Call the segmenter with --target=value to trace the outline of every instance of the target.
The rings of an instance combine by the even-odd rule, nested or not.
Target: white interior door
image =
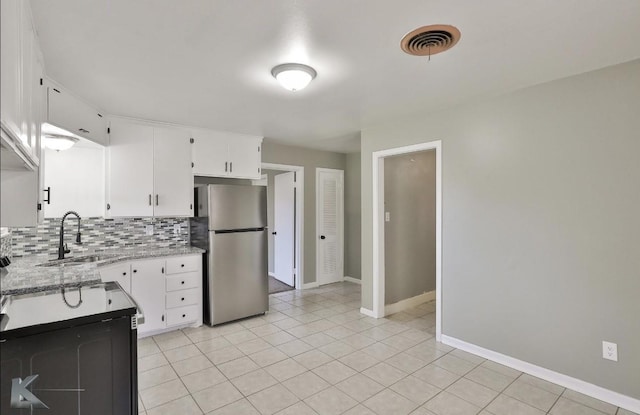
[[[316,169],[316,203],[317,233],[316,246],[317,280],[319,284],[325,284],[342,281],[343,277],[344,215],[344,196],[343,191],[344,171],[329,169]]]
[[[276,175],[274,179],[274,229],[272,230],[274,237],[274,270],[275,278],[290,286],[294,286],[295,217],[295,172],[289,172]]]

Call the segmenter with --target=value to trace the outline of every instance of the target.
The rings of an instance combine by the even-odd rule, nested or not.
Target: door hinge
[[[195,140],[193,139],[195,138],[190,138],[190,143],[193,144]]]
[[[109,210],[110,210],[111,207],[109,203],[108,202],[106,206],[108,211]]]

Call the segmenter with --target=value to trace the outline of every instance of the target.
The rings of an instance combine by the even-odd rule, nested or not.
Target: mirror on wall
[[[45,201],[43,205],[45,218],[60,218],[69,210],[75,211],[82,217],[103,217],[105,212],[105,147],[83,138],[77,138],[76,142],[69,148],[62,150],[56,150],[49,148],[43,149],[44,167],[44,197]]]

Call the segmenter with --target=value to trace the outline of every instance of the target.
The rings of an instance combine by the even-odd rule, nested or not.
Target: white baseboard
[[[435,290],[434,291],[426,292],[417,296],[402,300],[393,304],[385,305],[385,315],[394,314],[419,305],[426,302],[430,301],[435,300],[436,296]]]
[[[360,308],[360,313],[365,315],[369,317],[377,318],[377,317],[373,311],[365,308]]]
[[[307,283],[302,285],[302,289],[308,289],[315,288],[319,287],[319,283],[317,282],[313,282],[311,283]]]
[[[442,343],[479,356],[542,379],[576,391],[589,396],[633,412],[640,413],[640,400],[621,394],[587,382],[505,355],[443,334],[441,338]]]
[[[276,277],[275,273],[271,272],[268,272],[268,275],[271,277],[276,278]]]
[[[359,279],[354,278],[349,276],[344,276],[344,281],[357,284],[361,284],[361,280]]]

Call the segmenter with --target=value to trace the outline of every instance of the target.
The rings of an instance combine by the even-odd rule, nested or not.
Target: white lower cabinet
[[[202,272],[201,268],[202,256],[196,255],[138,260],[111,265],[100,268],[100,274],[103,281],[117,281],[125,291],[129,292],[141,308],[145,320],[138,328],[139,337],[158,334],[167,331],[186,326],[198,326],[202,324]]]

